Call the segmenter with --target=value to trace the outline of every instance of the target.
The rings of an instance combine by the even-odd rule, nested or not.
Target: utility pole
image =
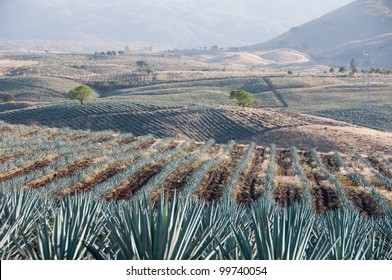
[[[362,58],[361,61],[363,78],[363,82],[361,90],[360,105],[363,109],[370,109],[372,100],[371,95],[370,74],[371,66],[373,63],[373,56],[371,52],[372,51],[366,52],[363,50]]]

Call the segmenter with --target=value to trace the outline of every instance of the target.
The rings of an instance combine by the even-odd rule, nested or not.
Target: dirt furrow
[[[199,157],[198,159],[192,162],[181,167],[177,170],[167,177],[165,181],[160,188],[152,193],[152,200],[157,202],[159,195],[163,190],[170,198],[175,191],[180,192],[185,186],[187,182],[197,168],[206,161],[217,155],[219,149],[216,144],[215,146],[210,147],[210,149]]]
[[[243,173],[241,177],[235,191],[236,196],[236,200],[238,203],[248,205],[259,198],[262,195],[264,182],[268,165],[268,154],[265,148],[261,147],[256,149],[256,153],[252,160],[249,170],[244,175]]]
[[[60,155],[51,155],[31,162],[29,162],[19,167],[13,168],[4,173],[0,175],[0,182],[5,181],[18,176],[22,176],[30,173],[34,171],[35,170],[40,169],[48,165],[55,160],[61,157]]]
[[[300,178],[296,174],[295,169],[291,160],[291,154],[290,150],[282,149],[276,149],[277,160],[276,175],[274,179],[274,187],[273,192],[275,201],[281,205],[289,205],[294,202],[300,202],[302,198],[302,189],[301,182]]]
[[[199,188],[198,192],[196,195],[198,199],[204,199],[208,203],[218,200],[222,197],[225,185],[226,185],[227,181],[230,176],[233,169],[240,161],[244,153],[245,147],[236,145],[225,159],[219,165],[208,172],[207,173],[204,180]]]
[[[87,192],[91,190],[95,186],[108,180],[116,174],[125,168],[125,166],[116,163],[112,163],[114,164],[107,165],[101,169],[97,170],[84,179],[80,182],[73,186],[68,187],[60,191],[55,197],[60,197],[68,195],[73,195],[80,192]]]
[[[0,158],[0,164],[1,164],[13,159],[22,157],[23,156],[30,154],[30,152],[26,151],[22,152],[20,152],[15,154],[11,154],[5,155],[4,156]]]
[[[317,213],[322,213],[328,210],[333,210],[341,207],[341,203],[339,200],[334,186],[329,183],[327,179],[324,175],[319,169],[316,162],[313,159],[310,152],[300,153],[299,154],[301,166],[305,173],[308,179],[310,192],[311,193],[315,209]]]
[[[26,189],[33,188],[39,188],[44,186],[50,183],[55,180],[60,179],[64,177],[73,175],[77,170],[84,169],[90,166],[94,161],[91,159],[83,159],[59,170],[55,170],[48,174],[42,177],[32,181],[28,183],[24,186]]]

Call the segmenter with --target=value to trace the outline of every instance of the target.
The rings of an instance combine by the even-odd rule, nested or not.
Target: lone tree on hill
[[[71,99],[80,101],[80,102],[82,105],[84,101],[86,101],[90,100],[94,92],[91,88],[85,85],[82,85],[75,88],[68,93],[68,97]]]
[[[230,92],[230,99],[237,99],[237,105],[242,106],[243,109],[246,106],[250,106],[254,104],[254,99],[252,94],[243,90],[234,90]]]

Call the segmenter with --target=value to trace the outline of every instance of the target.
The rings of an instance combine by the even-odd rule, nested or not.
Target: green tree
[[[254,104],[254,99],[252,94],[243,90],[234,90],[230,92],[230,99],[237,99],[237,105],[242,106],[243,109],[246,106],[250,106]]]
[[[340,74],[341,73],[345,73],[346,72],[346,68],[343,66],[342,65],[339,69]]]
[[[80,101],[80,102],[82,105],[84,101],[86,101],[90,100],[94,93],[94,91],[89,87],[85,85],[82,85],[75,88],[68,93],[68,97],[71,99]]]
[[[155,72],[155,70],[153,66],[152,65],[148,65],[145,70],[146,71],[148,75],[154,74]]]
[[[138,67],[147,67],[148,65],[148,63],[144,61],[137,61],[136,64]]]
[[[332,73],[336,72],[335,71],[335,69],[334,68],[330,68],[329,72]]]

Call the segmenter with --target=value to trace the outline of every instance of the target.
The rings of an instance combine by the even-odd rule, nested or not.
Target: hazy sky
[[[230,45],[238,45],[250,43],[258,43],[270,39],[291,28],[321,16],[353,1],[348,0],[175,0],[23,0],[0,0],[0,39],[11,40],[41,39],[50,40],[84,40],[96,38],[121,42],[135,42],[167,45],[171,43],[180,46],[198,46],[211,44]]]

